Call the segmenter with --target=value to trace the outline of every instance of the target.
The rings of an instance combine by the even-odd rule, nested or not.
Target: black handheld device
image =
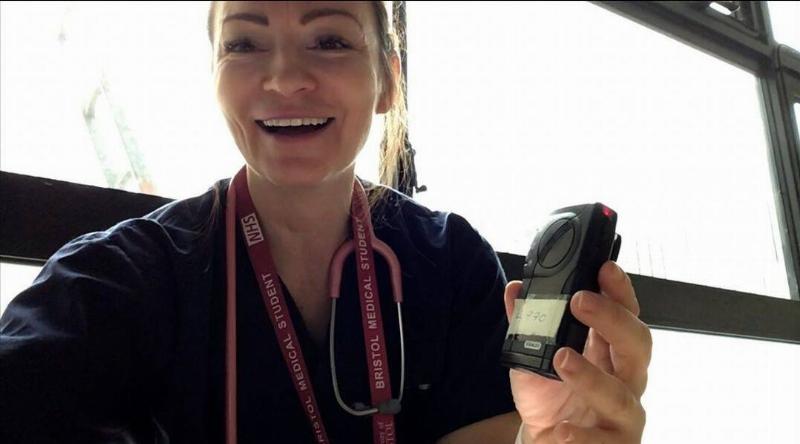
[[[615,233],[617,213],[601,203],[594,203],[567,207],[551,212],[543,227],[536,234],[525,261],[523,272],[523,288],[516,300],[508,331],[501,354],[501,364],[507,367],[538,374],[554,379],[560,380],[553,367],[553,356],[559,348],[567,346],[582,354],[588,335],[588,327],[576,319],[570,311],[570,301],[574,294],[582,289],[599,293],[598,275],[601,267],[608,259],[616,261],[621,244],[621,236]]]

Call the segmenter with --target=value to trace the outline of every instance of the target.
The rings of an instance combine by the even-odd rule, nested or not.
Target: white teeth
[[[313,125],[321,125],[326,123],[331,118],[304,118],[300,119],[274,119],[260,121],[266,126],[269,127],[286,127],[290,126]]]

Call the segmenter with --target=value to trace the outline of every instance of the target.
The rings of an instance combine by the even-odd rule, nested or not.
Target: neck
[[[330,262],[335,252],[347,238],[350,230],[350,212],[354,175],[352,169],[320,185],[312,187],[280,187],[247,168],[247,184],[263,231],[267,239],[276,270],[299,309],[314,341],[319,345],[323,344],[331,305],[328,287]]]
[[[302,251],[308,253],[316,252],[323,254],[332,253],[347,237],[350,230],[350,211],[354,174],[351,170],[320,185],[308,187],[285,187],[277,185],[260,176],[248,167],[247,174],[248,187],[261,224],[273,250],[294,249],[298,253]]]

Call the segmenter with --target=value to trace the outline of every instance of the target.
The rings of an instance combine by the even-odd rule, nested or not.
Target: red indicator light
[[[604,206],[603,206],[602,210],[603,214],[607,217],[611,217],[611,216],[613,212],[608,208]]]

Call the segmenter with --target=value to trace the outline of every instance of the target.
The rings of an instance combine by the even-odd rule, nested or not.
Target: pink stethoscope
[[[353,199],[358,199],[364,211],[363,218],[366,222],[367,228],[372,235],[372,248],[383,256],[389,266],[394,300],[397,305],[398,327],[400,338],[401,366],[400,392],[398,398],[389,400],[378,405],[352,408],[345,403],[341,397],[336,373],[334,340],[336,315],[336,302],[340,295],[341,276],[345,259],[355,251],[356,245],[354,239],[348,239],[340,246],[333,256],[329,270],[329,290],[332,303],[329,331],[329,348],[332,382],[336,400],[343,410],[354,416],[366,416],[378,413],[395,414],[399,411],[403,393],[405,374],[405,360],[403,326],[401,311],[402,293],[400,264],[393,250],[385,243],[376,237],[370,220],[369,207],[366,200],[366,194],[360,182],[355,179]],[[235,430],[236,406],[236,232],[236,189],[233,177],[230,181],[227,194],[225,219],[226,235],[226,280],[227,284],[226,319],[226,388],[226,412],[228,431]],[[232,417],[233,424],[229,423]]]

